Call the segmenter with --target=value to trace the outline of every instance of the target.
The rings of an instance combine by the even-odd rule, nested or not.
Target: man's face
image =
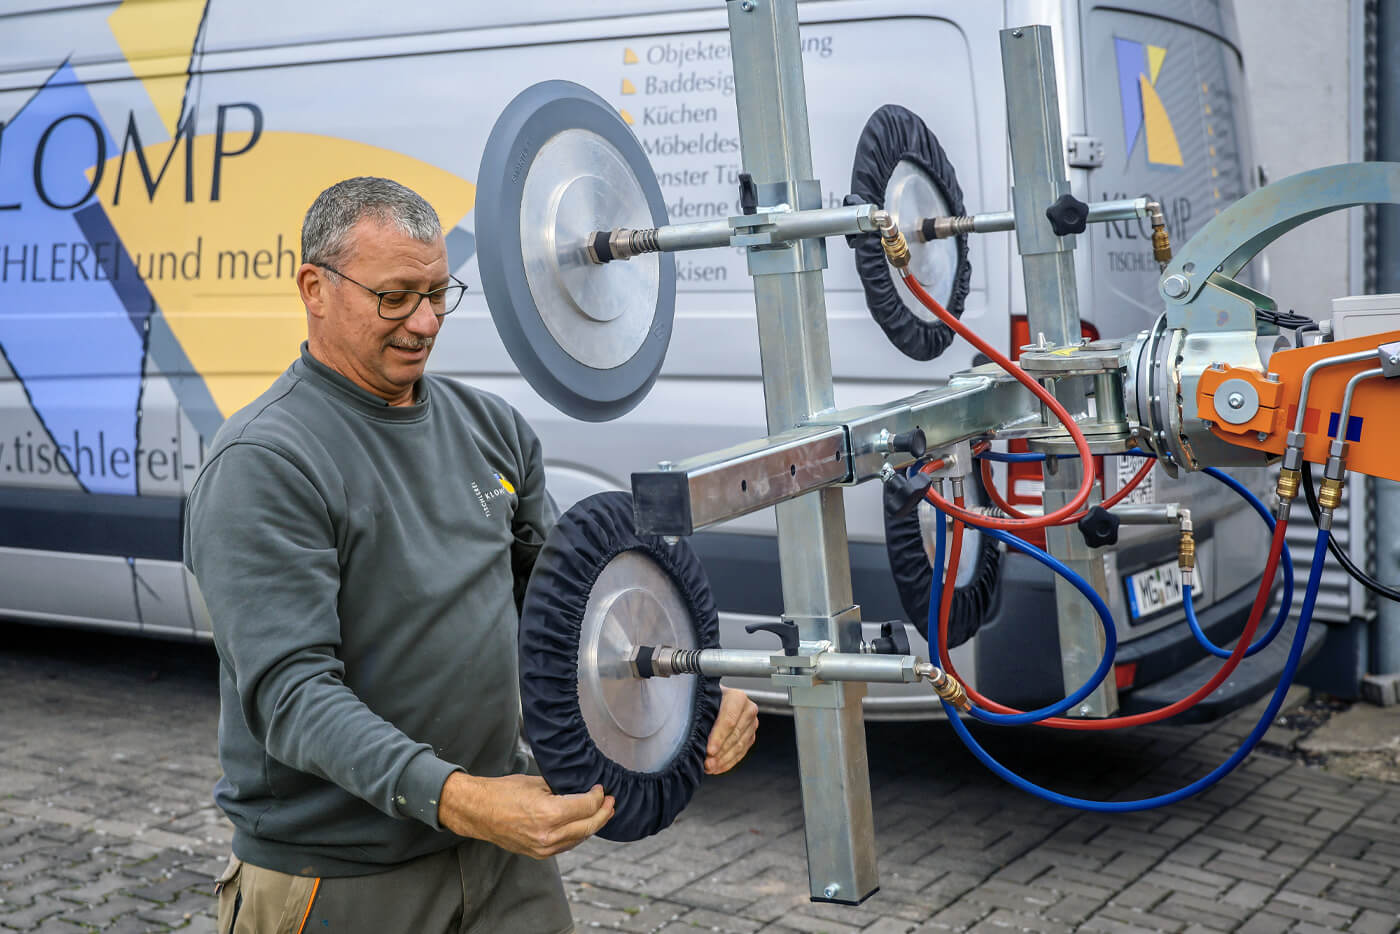
[[[322,268],[305,263],[298,272],[298,280],[308,312],[310,348],[315,357],[370,392],[397,406],[412,403],[414,386],[422,376],[432,344],[442,324],[425,298],[411,315],[401,320],[385,320],[378,312],[378,298],[368,290]],[[375,291],[410,289],[427,292],[450,284],[445,243],[440,235],[434,243],[423,243],[373,219],[361,219],[352,230],[349,255],[335,267],[346,276]],[[409,307],[388,308],[386,303],[384,315],[404,315]]]

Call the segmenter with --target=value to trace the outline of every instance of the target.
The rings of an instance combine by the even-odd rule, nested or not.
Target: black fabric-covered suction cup
[[[887,498],[884,508],[887,555],[902,607],[917,631],[933,644],[928,625],[932,571],[929,555],[925,549],[921,525],[921,507],[898,516],[900,502]],[[1000,577],[1001,557],[997,542],[989,536],[981,534],[973,576],[967,584],[956,589],[949,613],[949,648],[960,645],[973,637],[990,611]],[[974,473],[979,489],[982,480]]]
[[[885,209],[887,188],[900,162],[912,163],[925,173],[954,216],[965,214],[963,196],[952,165],[934,134],[919,117],[899,105],[885,105],[874,112],[867,122],[858,141],[852,170],[851,193],[862,201]],[[878,234],[866,234],[853,240],[856,263],[870,313],[892,344],[907,356],[917,360],[933,360],[947,348],[955,336],[944,323],[922,319],[906,306],[892,277]],[[966,234],[956,236],[956,264],[944,306],[952,315],[960,317],[970,288],[971,271]],[[919,249],[912,227],[920,218],[899,218],[903,232],[910,242],[911,252]],[[939,299],[938,283],[923,283]]]
[[[582,793],[598,783],[616,799],[615,815],[598,835],[613,841],[632,841],[667,828],[689,801],[702,777],[706,743],[719,708],[719,680],[695,675],[645,680],[633,678],[624,663],[625,652],[660,636],[681,647],[710,648],[718,647],[718,617],[703,568],[685,539],[673,545],[635,532],[631,496],[622,492],[606,492],[582,500],[560,518],[539,555],[523,601],[519,634],[520,681],[525,731],[543,776],[556,794]],[[633,759],[631,768],[617,759]]]

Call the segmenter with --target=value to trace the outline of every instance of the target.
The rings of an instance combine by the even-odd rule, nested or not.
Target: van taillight
[[[1013,506],[1029,505],[1038,507],[1042,505],[1043,476],[1041,466],[1036,463],[1016,463],[1007,465],[1007,487],[1005,491],[1006,502]],[[1013,360],[1018,359],[1022,347],[1031,343],[1027,316],[1011,315],[1010,354]],[[1081,321],[1081,335],[1090,340],[1099,340],[1099,331],[1090,323]],[[1026,533],[1025,539],[1040,547],[1046,547],[1043,529]],[[1024,440],[1013,440],[1008,443],[1008,451],[1023,453],[1030,451]],[[1103,459],[1098,456],[1095,461],[1102,491]]]
[[[1114,667],[1116,688],[1120,690],[1124,690],[1133,687],[1135,679],[1137,667],[1137,662],[1126,663],[1118,664]]]

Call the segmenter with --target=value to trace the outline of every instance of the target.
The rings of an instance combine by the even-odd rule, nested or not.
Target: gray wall
[[[1271,180],[1309,169],[1361,158],[1352,152],[1351,49],[1352,0],[1235,0],[1249,89],[1252,97],[1256,151]],[[1353,292],[1349,274],[1352,251],[1360,251],[1360,244],[1351,242],[1353,231],[1348,212],[1340,212],[1312,222],[1284,236],[1266,252],[1270,274],[1269,292],[1281,306],[1318,319],[1330,317],[1330,299]]]

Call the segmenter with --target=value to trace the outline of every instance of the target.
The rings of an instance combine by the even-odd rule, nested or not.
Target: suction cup
[[[561,516],[538,557],[522,605],[519,636],[521,694],[525,731],[543,776],[557,794],[582,793],[598,783],[616,799],[615,815],[599,834],[609,840],[635,840],[665,829],[689,801],[702,775],[706,745],[719,705],[719,680],[691,675],[643,680],[632,675],[627,656],[636,645],[671,645],[684,648],[712,648],[718,646],[718,618],[699,559],[684,541],[670,546],[658,537],[635,534],[630,494],[612,491],[587,498]]]
[[[915,236],[919,224],[924,218],[952,216],[953,212],[941,188],[928,171],[918,164],[902,158],[896,165],[885,188],[884,205],[905,235],[910,253],[910,271],[946,309],[953,304],[959,261],[959,248],[956,237],[924,241]],[[916,302],[909,306],[913,314],[925,321],[936,321],[932,313]],[[894,276],[898,274],[891,267],[887,274]]]
[[[850,186],[853,197],[891,211],[908,241],[912,271],[929,292],[954,316],[960,316],[970,287],[967,235],[922,243],[916,235],[922,218],[963,215],[965,210],[955,171],[936,137],[918,116],[898,105],[885,105],[872,114],[858,139]],[[920,306],[909,308],[876,235],[867,235],[853,240],[856,263],[870,314],[896,348],[913,359],[930,360],[940,355],[953,340],[953,332]]]
[[[568,81],[546,81],[526,89],[505,108],[489,135],[478,176],[475,229],[482,283],[493,321],[515,364],[532,387],[562,412],[586,421],[607,421],[628,412],[644,398],[657,376],[669,343],[675,302],[675,260],[668,254],[645,254],[623,262],[594,265],[587,257],[585,237],[593,231],[664,226],[668,221],[661,191],[641,145],[613,108],[592,92]]]

